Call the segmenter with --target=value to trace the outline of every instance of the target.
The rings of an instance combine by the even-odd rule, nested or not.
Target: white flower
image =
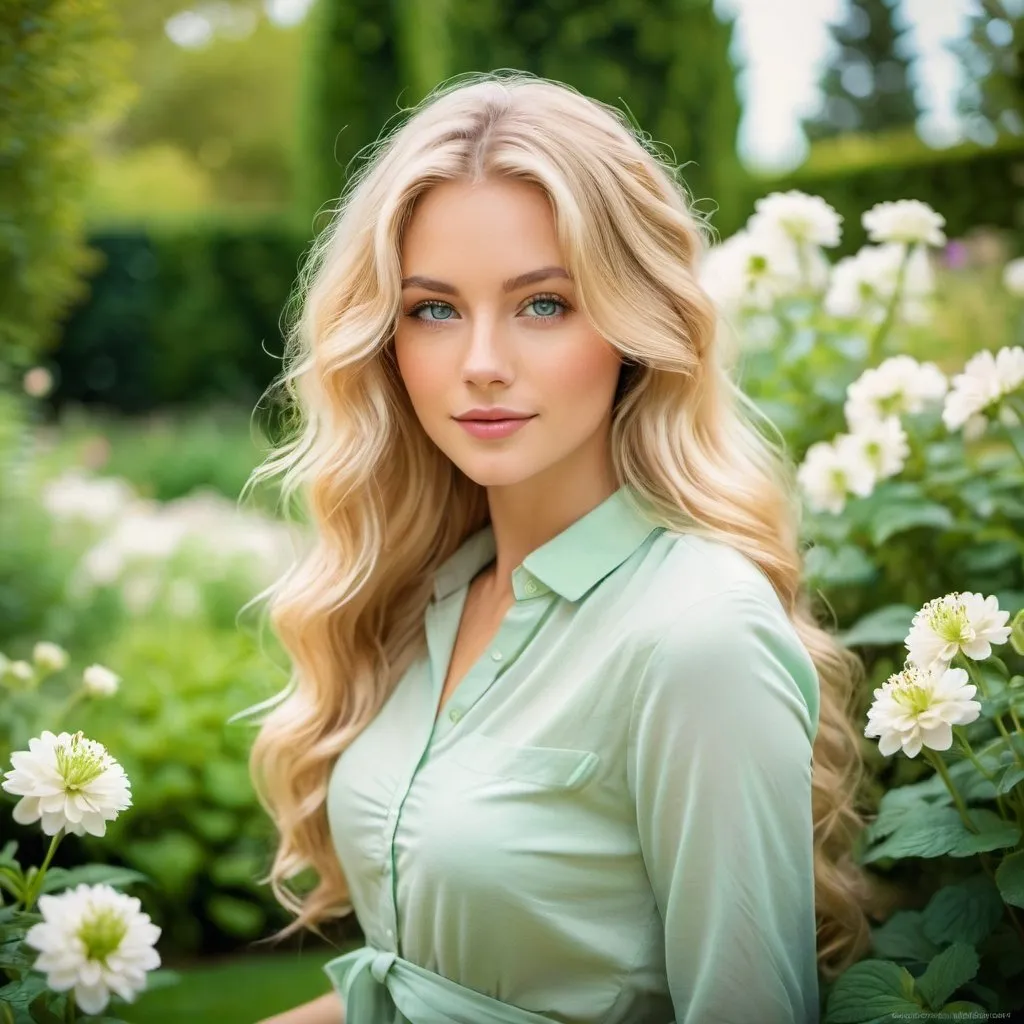
[[[905,641],[911,662],[926,669],[938,663],[949,663],[959,651],[973,660],[985,659],[991,654],[992,644],[1004,644],[1010,635],[1009,612],[1000,610],[997,598],[991,595],[985,598],[981,593],[955,592],[928,602],[915,614],[910,631]]]
[[[812,508],[837,514],[841,512],[850,494],[865,497],[873,490],[876,479],[875,474],[867,460],[862,445],[849,435],[840,435],[832,442],[817,442],[809,447],[797,474],[798,481],[805,493]]]
[[[797,190],[791,190],[786,192],[773,192],[755,202],[755,214],[748,220],[747,229],[753,231],[768,229],[780,231],[798,243],[809,243],[816,246],[831,247],[838,245],[840,240],[842,216],[820,196],[807,194]]]
[[[795,294],[800,289],[800,268],[795,247],[789,239],[777,232],[741,230],[704,254],[699,273],[701,284],[711,297],[723,306],[769,310],[778,299]]]
[[[897,355],[884,360],[878,367],[867,370],[849,386],[844,410],[848,424],[852,430],[868,422],[877,422],[890,416],[921,412],[928,403],[942,399],[949,385],[945,376],[934,363],[920,363],[908,355]]]
[[[1003,284],[1008,291],[1015,296],[1024,297],[1024,256],[1010,261],[1004,266],[1002,277]]]
[[[842,258],[833,266],[830,284],[824,300],[824,308],[830,315],[838,317],[858,317],[877,322],[881,322],[896,289],[900,267],[906,252],[905,246],[897,242],[882,245],[861,247],[855,255]],[[919,323],[927,314],[927,306],[922,302],[934,293],[934,275],[925,248],[916,245],[910,252],[901,287],[901,301],[898,310],[903,319]]]
[[[68,663],[68,654],[63,648],[52,642],[42,641],[34,645],[33,652],[33,661],[38,668],[51,672],[61,671]]]
[[[9,662],[7,666],[7,672],[20,682],[31,682],[35,677],[35,671],[32,665],[28,662],[24,660],[17,660]]]
[[[94,664],[86,668],[83,673],[83,687],[90,696],[101,697],[111,696],[117,691],[120,681],[120,677],[102,665]]]
[[[874,242],[921,243],[933,246],[944,245],[946,240],[942,228],[945,224],[945,218],[920,200],[903,200],[878,203],[862,215],[862,224],[867,231],[869,239]]]
[[[952,725],[968,725],[979,717],[982,704],[972,699],[977,688],[968,682],[968,674],[962,669],[940,665],[931,671],[909,663],[901,671],[892,675],[881,687],[874,690],[874,701],[868,712],[868,724],[864,731],[865,737],[879,737],[879,752],[886,757],[901,749],[913,759],[924,745],[936,751],[948,750],[952,744]]]
[[[884,479],[895,475],[901,471],[910,450],[907,436],[897,416],[889,416],[885,420],[865,422],[850,436],[853,440],[849,444],[859,444],[864,459],[871,467],[877,479]]]
[[[60,993],[73,988],[77,1006],[90,1015],[100,1014],[107,1006],[112,993],[131,1003],[146,986],[146,973],[160,966],[161,959],[154,946],[162,932],[142,910],[140,899],[119,892],[107,884],[90,885],[83,883],[58,895],[42,894],[37,905],[44,920],[33,925],[25,935],[24,943],[41,952],[33,965],[36,970],[47,973],[47,986]]]
[[[83,521],[95,524],[106,524],[120,515],[135,498],[135,492],[125,481],[114,478],[91,477],[78,471],[69,471],[47,483],[43,490],[44,505],[52,516],[59,520]]]
[[[946,398],[942,416],[944,422],[949,430],[956,430],[975,414],[983,412],[1002,397],[1003,389],[998,367],[993,353],[985,349],[971,357],[965,365],[963,372],[953,378],[952,387]]]
[[[30,397],[41,398],[49,394],[53,386],[53,379],[51,374],[45,367],[37,366],[26,372],[23,379],[23,389]]]
[[[1018,346],[1000,348],[995,357],[995,369],[1001,383],[1002,394],[1006,395],[1018,389],[1024,382],[1024,347]]]
[[[22,796],[11,814],[15,821],[26,826],[42,818],[42,832],[53,837],[63,827],[68,834],[104,836],[107,823],[131,805],[130,783],[121,765],[107,753],[102,744],[86,738],[79,732],[73,735],[63,732],[58,736],[45,729],[40,737],[29,739],[29,751],[16,751],[10,756],[14,769],[6,773],[2,788],[9,793]]]

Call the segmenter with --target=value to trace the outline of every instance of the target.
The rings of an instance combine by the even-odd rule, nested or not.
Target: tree
[[[736,70],[730,55],[733,22],[719,19],[710,0],[648,0],[643,5],[627,0],[518,0],[514,5],[501,0],[450,0],[450,51],[453,56],[452,73],[514,68],[565,82],[582,93],[625,110],[644,134],[671,148],[670,158],[683,166],[682,175],[699,207],[709,213],[717,206],[727,218],[737,219],[743,173],[735,150],[741,110],[735,84]]]
[[[716,205],[739,226],[740,189],[744,176],[735,151],[740,111],[729,53],[733,24],[717,19],[710,0],[648,0],[641,6],[630,0],[516,0],[395,0],[387,5],[371,0],[319,0],[309,36],[311,50],[305,64],[309,74],[305,140],[308,165],[304,192],[307,209],[314,209],[338,195],[355,154],[400,122],[402,113],[442,82],[460,74],[514,68],[565,82],[583,93],[624,109],[655,142],[668,144],[694,197],[710,212]]]
[[[96,254],[85,245],[83,202],[89,184],[95,126],[102,117],[111,115],[127,100],[126,51],[117,39],[118,24],[105,0],[5,0],[0,8],[0,207],[0,362],[22,366],[54,341],[58,319],[83,290],[82,278],[96,263]]]
[[[850,0],[844,20],[829,26],[833,41],[833,51],[821,80],[822,103],[818,113],[803,122],[804,130],[811,141],[843,133],[854,132],[867,134],[914,125],[919,114],[911,86],[905,29],[896,26],[896,0]]]
[[[981,0],[981,9],[972,15],[967,37],[949,47],[960,59],[964,74],[963,86],[958,99],[958,113],[964,117],[968,135],[976,141],[988,143],[1000,134],[1024,135],[1024,2],[1020,0]]]

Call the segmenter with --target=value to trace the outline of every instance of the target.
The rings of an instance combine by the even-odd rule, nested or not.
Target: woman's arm
[[[345,1024],[345,1012],[337,993],[333,990],[323,996],[298,1006],[284,1013],[257,1022],[257,1024]]]
[[[736,587],[680,611],[678,624],[658,640],[637,690],[630,731],[629,779],[635,798],[641,848],[664,924],[668,980],[677,1024],[706,1024],[711,1021],[771,1024],[817,1024],[819,1011],[814,891],[811,759],[818,701],[816,668],[778,604],[746,587]]]

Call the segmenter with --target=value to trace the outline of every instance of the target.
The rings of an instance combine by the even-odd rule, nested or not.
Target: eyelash
[[[555,302],[562,307],[563,311],[552,316],[537,316],[526,318],[546,322],[560,321],[572,310],[572,306],[559,296],[551,293],[542,293],[531,297],[525,304],[523,308],[527,308],[534,303],[541,301],[550,300]],[[434,328],[442,326],[446,321],[421,319],[416,315],[422,309],[435,306],[448,306],[452,308],[450,303],[440,300],[428,299],[416,304],[405,315],[418,323]]]

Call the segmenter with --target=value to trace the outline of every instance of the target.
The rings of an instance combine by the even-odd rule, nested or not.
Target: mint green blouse
[[[434,720],[469,583],[496,555],[491,526],[472,534],[439,569],[425,617],[425,647],[374,719],[337,760],[329,781],[327,818],[366,944],[324,965],[352,1024],[802,1024],[819,1020],[812,848],[811,751],[818,724],[819,690],[815,668],[764,573],[729,545],[652,525],[622,488],[522,561],[511,576],[515,599],[492,642]]]

